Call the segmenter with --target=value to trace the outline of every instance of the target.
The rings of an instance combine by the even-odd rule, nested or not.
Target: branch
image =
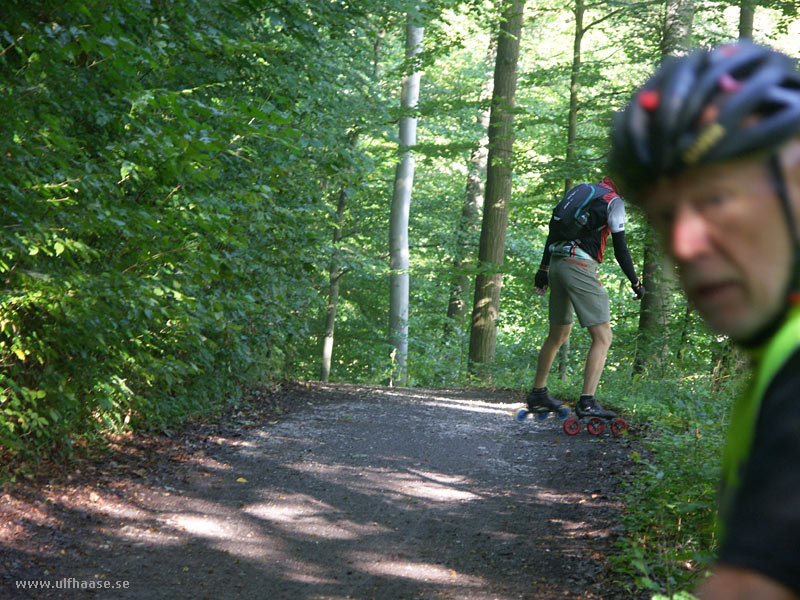
[[[186,245],[178,248],[155,254],[128,267],[121,272],[126,273],[143,264],[152,260],[154,260],[166,255],[174,253],[179,252],[186,249]]]
[[[623,11],[623,8],[619,8],[592,22],[582,29],[582,34],[583,34],[593,27],[599,24],[617,14]]]
[[[0,53],[0,57],[1,57],[8,51],[16,45],[16,43],[23,39],[24,36],[19,36],[16,40],[12,41],[12,43],[8,46],[4,48],[3,49]]]

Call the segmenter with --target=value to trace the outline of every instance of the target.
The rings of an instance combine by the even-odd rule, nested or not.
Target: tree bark
[[[672,307],[671,296],[674,286],[673,279],[665,274],[663,252],[654,240],[655,233],[649,230],[644,250],[644,261],[642,279],[646,292],[641,301],[638,330],[639,340],[633,368],[635,373],[640,373],[651,367],[662,367],[670,348],[666,342],[667,329]]]
[[[686,54],[691,48],[692,44],[691,39],[695,0],[667,0],[665,4],[664,29],[661,44],[661,50],[662,60],[674,56]]]
[[[505,0],[502,16],[495,69],[489,133],[489,147],[486,194],[479,249],[479,272],[476,278],[469,352],[470,371],[484,377],[486,373],[481,367],[492,361],[495,355],[497,326],[507,223],[508,219],[508,204],[511,192],[513,147],[514,138],[513,121],[520,41],[525,0]]]
[[[407,112],[413,111],[418,104],[421,72],[414,66],[412,72],[404,77],[402,84],[401,99],[401,106],[405,113],[400,120],[399,132],[400,142],[400,160],[396,172],[390,220],[390,276],[391,282],[390,305],[390,340],[395,349],[394,354],[396,363],[391,380],[405,386],[407,379],[408,329],[409,305],[409,261],[408,228],[415,164],[412,148],[416,143],[417,117]],[[415,25],[416,16],[413,12],[408,14],[406,32],[406,59],[411,62],[421,49],[424,29]]]
[[[740,5],[739,35],[739,39],[752,39],[753,35],[754,18],[756,3],[752,0],[741,0]]]

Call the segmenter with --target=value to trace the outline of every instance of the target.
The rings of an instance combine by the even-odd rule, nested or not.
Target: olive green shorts
[[[589,259],[574,257],[553,256],[549,272],[550,297],[549,302],[549,322],[554,325],[565,325],[573,322],[573,307],[582,326],[587,327],[611,321],[608,295],[597,276],[597,262]]]

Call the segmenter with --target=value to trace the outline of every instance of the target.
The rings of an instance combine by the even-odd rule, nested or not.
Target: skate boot
[[[535,387],[528,395],[526,398],[527,408],[529,412],[537,412],[544,409],[545,410],[555,412],[562,406],[563,402],[555,399],[550,396],[546,388],[537,389]]]
[[[554,413],[559,420],[563,420],[567,418],[569,412],[562,402],[551,397],[545,388],[540,389],[533,389],[526,398],[526,403],[527,407],[517,411],[515,417],[518,422],[522,422],[529,416],[533,415],[537,421],[544,421],[550,413]]]
[[[581,397],[575,407],[575,412],[579,418],[588,417],[592,417],[609,420],[616,418],[616,413],[605,409],[598,403],[594,396],[581,396]]]
[[[611,411],[604,409],[593,396],[581,396],[574,409],[577,416],[566,420],[563,427],[566,434],[571,436],[579,433],[581,429],[581,420],[586,419],[585,423],[587,432],[592,435],[602,434],[606,427],[606,422],[610,426],[611,432],[617,438],[629,429],[626,422]]]

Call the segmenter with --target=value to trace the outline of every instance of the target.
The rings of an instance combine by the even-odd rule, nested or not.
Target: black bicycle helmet
[[[692,166],[710,163],[776,147],[800,131],[800,77],[794,60],[774,50],[748,42],[741,42],[707,50],[698,50],[683,58],[668,60],[634,96],[625,110],[617,115],[614,125],[609,170],[634,201],[641,188],[665,175],[672,175]]]
[[[667,61],[635,95],[624,111],[616,115],[613,131],[609,171],[633,201],[638,201],[642,190],[662,177],[675,175],[688,168],[762,152],[771,172],[774,189],[785,215],[794,252],[794,259],[784,309],[750,339],[741,341],[749,345],[759,344],[776,330],[791,304],[800,303],[800,235],[794,226],[795,219],[783,172],[775,150],[790,138],[800,135],[800,77],[796,61],[774,50],[748,42],[739,42],[708,50],[698,50],[685,57]]]

